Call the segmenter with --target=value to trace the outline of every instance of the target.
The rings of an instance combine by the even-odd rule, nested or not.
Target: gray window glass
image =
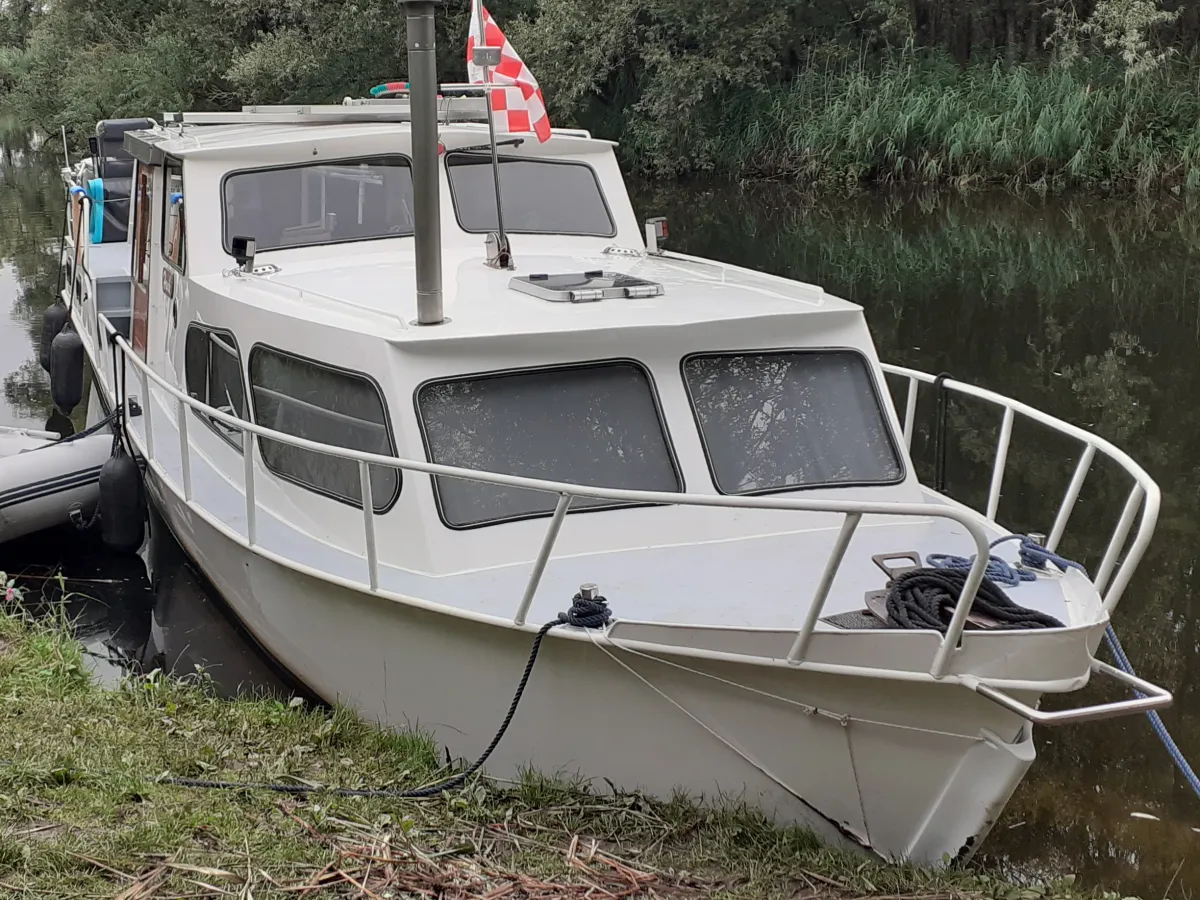
[[[237,418],[246,419],[246,407],[242,366],[237,343],[233,334],[226,330],[210,328],[193,323],[188,328],[185,340],[185,378],[189,396]],[[197,413],[206,424],[240,450],[242,445],[242,433],[209,416]]]
[[[375,385],[364,376],[328,368],[256,345],[250,355],[250,375],[256,423],[274,430],[325,444],[389,456],[396,454],[387,420],[384,401]],[[273,473],[320,493],[360,506],[362,498],[359,463],[261,438],[260,443],[264,462]],[[391,506],[400,490],[399,469],[371,466],[371,488],[375,512],[384,512]]]
[[[225,248],[229,252],[234,234],[255,238],[258,251],[392,237],[413,234],[413,184],[407,159],[398,156],[352,160],[240,172],[225,179],[223,190]]]
[[[499,166],[506,232],[525,233],[614,236],[615,228],[594,172],[585,164],[501,157]],[[497,229],[495,194],[490,155],[481,153],[449,153],[447,159],[450,186],[460,227],[469,232],[489,232]]]
[[[633,363],[608,363],[585,367],[529,371],[433,383],[418,389],[417,401],[431,461],[441,464],[583,485],[640,490],[677,492],[683,488],[668,445],[664,427],[649,379],[643,369]],[[435,476],[441,513],[449,525],[459,527],[551,513],[558,501],[555,494]],[[571,510],[621,505],[608,501],[579,498],[573,501]]]
[[[729,495],[824,485],[890,483],[902,478],[901,464],[881,410],[879,400],[863,356],[851,351],[804,351],[692,356],[684,361],[683,373],[718,489]]]

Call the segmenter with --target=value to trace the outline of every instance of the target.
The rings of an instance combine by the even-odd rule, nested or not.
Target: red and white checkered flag
[[[484,26],[483,46],[502,47],[500,64],[490,70],[492,84],[507,86],[502,90],[494,89],[490,92],[495,130],[507,133],[534,132],[541,143],[551,138],[551,129],[541,91],[534,76],[484,7],[481,12]],[[477,84],[485,83],[483,69],[474,65],[472,58],[473,51],[479,38],[479,16],[481,0],[473,0],[467,51],[469,82]]]

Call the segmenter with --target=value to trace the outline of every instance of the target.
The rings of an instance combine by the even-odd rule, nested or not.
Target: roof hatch
[[[531,274],[527,276],[516,276],[509,282],[512,289],[553,302],[564,302],[579,303],[618,298],[641,298],[659,296],[665,292],[662,284],[622,273],[606,272],[602,270],[590,270],[586,272],[554,274]]]

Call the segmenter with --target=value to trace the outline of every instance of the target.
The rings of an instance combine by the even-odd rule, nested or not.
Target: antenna
[[[479,38],[473,49],[472,62],[483,69],[485,86],[484,93],[487,101],[489,140],[496,200],[497,224],[498,228],[494,248],[490,239],[488,243],[489,247],[487,264],[495,268],[513,269],[511,249],[504,226],[498,154],[494,120],[494,109],[491,93],[491,68],[500,64],[502,48],[486,46],[486,33],[481,0],[477,0],[475,6],[476,22]]]

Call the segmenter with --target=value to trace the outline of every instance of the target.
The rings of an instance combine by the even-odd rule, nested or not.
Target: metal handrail
[[[1148,473],[1121,449],[1104,439],[1023,403],[985,389],[950,379],[941,382],[945,389],[986,401],[1004,409],[988,495],[987,519],[994,521],[1000,498],[1015,415],[1019,414],[1080,442],[1085,446],[1062,501],[1046,544],[1048,550],[1055,551],[1063,535],[1097,451],[1110,458],[1135,480],[1093,582],[1097,590],[1104,593],[1103,604],[1109,615],[1114,611],[1143,557],[1155,530],[1161,503],[1160,489]],[[903,430],[906,445],[911,448],[918,384],[936,384],[936,377],[913,369],[882,363],[883,372],[905,378],[908,383]],[[1136,535],[1115,578],[1109,584],[1140,508],[1142,514]]]
[[[944,518],[963,526],[976,544],[975,558],[956,603],[955,612],[931,665],[930,674],[937,679],[947,675],[988,561],[988,538],[976,513],[943,504],[878,502],[769,496],[737,496],[615,489],[557,482],[493,472],[486,472],[332,446],[280,432],[222,412],[186,394],[151,369],[102,315],[101,321],[125,362],[133,365],[144,386],[143,416],[149,430],[150,381],[173,398],[177,412],[187,407],[243,433],[244,483],[248,547],[257,545],[254,460],[255,439],[265,439],[359,463],[361,482],[369,486],[369,465],[558,494],[559,500],[536,558],[513,624],[522,626],[572,500],[578,497],[643,504],[806,511],[843,514],[842,526],[803,623],[786,660],[795,665],[802,664],[833,581],[854,531],[863,515]],[[379,591],[378,560],[374,548],[374,504],[363,502],[364,532],[369,581],[361,585],[371,591]],[[195,503],[191,481],[190,450],[186,427],[178,428],[183,478],[182,492],[186,502]],[[153,439],[144,440],[149,461],[154,462]]]
[[[368,579],[362,586],[372,592],[379,591],[379,567],[369,469],[371,465],[558,494],[558,500],[512,623],[522,627],[573,500],[579,497],[644,504],[803,511],[842,514],[842,524],[802,624],[786,659],[790,664],[803,665],[835,576],[863,515],[944,518],[964,526],[976,546],[975,558],[957,602],[954,614],[931,665],[930,674],[937,679],[946,676],[987,564],[989,547],[979,514],[960,507],[934,503],[905,503],[767,496],[738,496],[631,490],[588,486],[469,469],[327,445],[274,430],[217,410],[181,391],[150,368],[102,314],[101,323],[120,352],[123,363],[133,363],[144,393],[145,451],[150,462],[155,456],[151,417],[151,382],[173,398],[178,425],[183,497],[188,504],[195,504],[185,409],[189,408],[242,434],[247,546],[257,545],[254,450],[256,440],[266,439],[358,463],[363,495],[363,527]],[[1114,459],[1136,480],[1096,579],[1097,590],[1103,590],[1140,507],[1144,512],[1133,547],[1105,597],[1105,609],[1114,608],[1153,533],[1160,501],[1157,485],[1130,457],[1106,441],[1019,402],[967,384],[946,380],[945,387],[998,404],[1005,410],[989,498],[989,509],[998,501],[1014,416],[1019,413],[1085,442],[1085,452],[1060,511],[1056,529],[1060,536],[1086,474],[1086,464],[1097,450]],[[898,366],[883,365],[883,371],[909,378],[910,392],[905,428],[908,441],[917,382],[932,383],[935,377]]]

